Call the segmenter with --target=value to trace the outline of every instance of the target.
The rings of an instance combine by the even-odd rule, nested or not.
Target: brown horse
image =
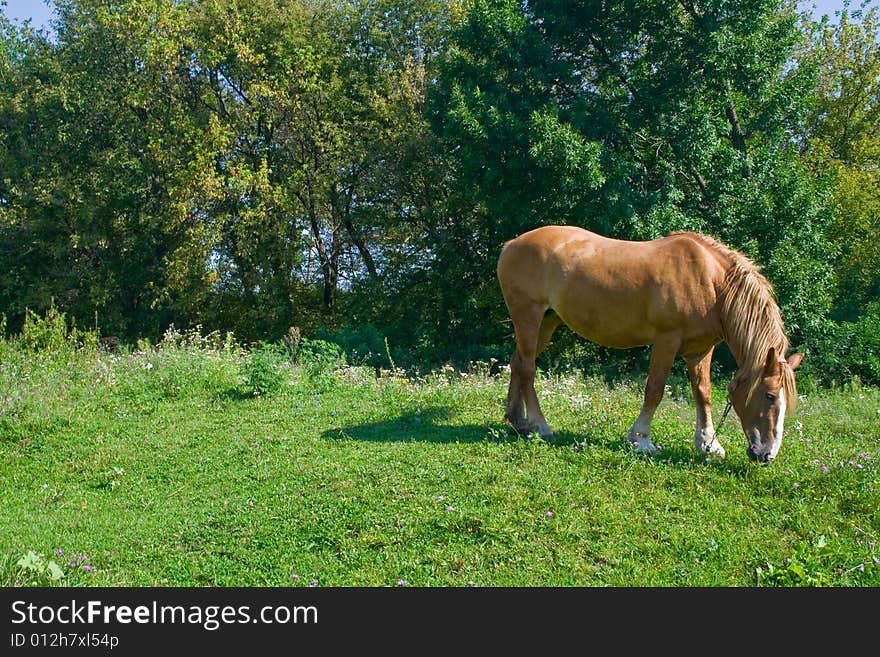
[[[696,407],[695,450],[709,457],[724,458],[725,452],[715,436],[711,412],[710,362],[715,345],[725,340],[739,367],[727,391],[748,441],[747,455],[753,460],[766,463],[776,458],[781,445],[785,414],[792,411],[797,400],[794,372],[803,358],[798,352],[785,359],[789,344],[771,285],[747,256],[697,232],[677,232],[657,240],[641,242],[611,239],[574,226],[547,226],[524,233],[504,245],[497,264],[497,276],[515,330],[516,350],[510,359],[510,381],[505,418],[518,431],[553,439],[534,389],[535,359],[547,346],[555,329],[563,322],[583,338],[607,347],[624,348],[651,345],[650,363],[642,408],[627,437],[637,452],[653,454],[656,449],[650,438],[650,426],[676,356],[685,359]]]

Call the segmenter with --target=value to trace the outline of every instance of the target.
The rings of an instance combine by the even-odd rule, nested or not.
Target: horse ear
[[[764,376],[767,377],[776,376],[779,372],[780,364],[777,359],[776,352],[774,347],[770,347],[765,364],[764,371]]]
[[[804,354],[800,353],[795,353],[788,357],[787,362],[789,366],[792,370],[796,370],[803,360]]]

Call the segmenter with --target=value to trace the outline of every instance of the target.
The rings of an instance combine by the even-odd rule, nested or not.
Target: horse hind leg
[[[537,304],[530,304],[510,311],[514,325],[517,349],[511,358],[511,375],[505,417],[519,433],[528,433],[535,431],[544,438],[550,440],[553,434],[544,417],[534,387],[537,355],[545,349],[554,331],[562,321],[555,312],[545,312],[545,308]],[[523,416],[523,405],[526,412]]]
[[[510,379],[506,404],[505,415],[505,419],[518,433],[525,433],[527,429],[522,392],[521,379],[521,373],[520,357],[518,351],[514,351],[510,359]]]

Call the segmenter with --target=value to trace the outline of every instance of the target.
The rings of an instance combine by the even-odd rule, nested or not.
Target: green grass
[[[335,586],[445,586],[633,586],[880,585],[880,476],[880,390],[856,386],[807,394],[789,423],[779,459],[767,467],[750,463],[735,416],[728,418],[721,435],[728,459],[709,463],[692,457],[693,406],[677,384],[658,410],[652,437],[665,448],[654,458],[635,455],[622,440],[639,407],[641,382],[611,386],[575,373],[538,376],[544,412],[557,433],[556,444],[514,436],[500,420],[507,377],[489,375],[483,366],[464,374],[449,369],[411,380],[398,370],[376,377],[370,369],[346,366],[331,372],[262,356],[259,362],[232,341],[172,334],[159,347],[115,355],[87,347],[28,348],[22,341],[0,341],[0,582],[4,585],[171,586]],[[716,414],[721,412],[724,381],[717,381]]]

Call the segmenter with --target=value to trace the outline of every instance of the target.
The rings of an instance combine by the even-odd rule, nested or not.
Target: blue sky
[[[51,17],[52,9],[51,3],[47,4],[42,0],[6,0],[5,5],[2,9],[6,16],[17,21],[32,18],[35,27],[39,27],[43,26],[48,28],[48,22]],[[0,0],[1,6],[4,0]]]
[[[43,0],[5,0],[6,4],[3,10],[7,17],[17,20],[32,18],[35,27],[49,27],[48,23],[52,13],[52,4]],[[817,17],[827,13],[833,19],[835,11],[842,9],[845,0],[798,0],[798,6],[802,9],[809,9]],[[850,8],[857,9],[861,0],[853,0]],[[4,0],[0,0],[1,5]]]

